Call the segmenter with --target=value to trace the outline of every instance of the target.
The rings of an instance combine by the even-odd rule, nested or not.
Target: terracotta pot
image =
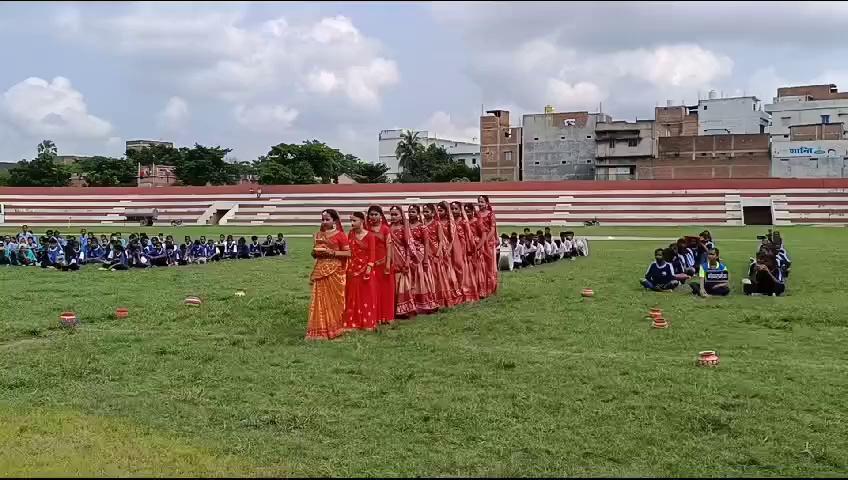
[[[652,323],[652,327],[658,329],[663,329],[668,328],[669,324],[668,323],[663,317],[659,316],[658,317],[654,317]]]
[[[79,323],[78,319],[74,312],[62,312],[59,317],[61,324],[65,327],[71,328],[76,327]]]
[[[655,308],[651,308],[649,312],[649,316],[652,318],[661,317],[662,315],[662,310],[657,307],[653,307]]]
[[[581,293],[582,296],[585,297],[592,297],[594,296],[594,292],[592,289],[584,288]]]
[[[185,305],[194,306],[199,306],[203,303],[199,297],[192,296],[190,296],[185,299]]]
[[[129,313],[127,308],[117,308],[115,314],[118,319],[120,319],[127,318]]]
[[[715,351],[703,351],[699,353],[697,364],[700,366],[711,367],[716,367],[719,363],[719,358]]]

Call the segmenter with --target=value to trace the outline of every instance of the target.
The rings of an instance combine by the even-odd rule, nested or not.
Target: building
[[[126,142],[126,150],[138,150],[154,146],[164,146],[168,147],[173,148],[174,146],[173,142],[150,140],[130,140]]]
[[[92,158],[92,156],[76,155],[57,155],[56,159],[59,164],[66,165],[71,165],[80,161],[85,160]]]
[[[154,165],[152,166],[139,166],[137,182],[138,187],[159,187],[172,186],[177,184],[178,180],[174,172],[175,167],[168,165]]]
[[[708,99],[700,100],[697,107],[698,135],[737,134],[756,134],[765,133],[770,123],[770,115],[763,111],[760,102],[756,97],[750,96],[723,98],[718,98],[715,91],[710,91]]]
[[[771,175],[775,177],[794,177],[798,178],[821,177],[848,177],[848,141],[845,122],[848,121],[848,92],[839,92],[835,84],[828,85],[811,85],[779,88],[772,104],[766,105],[764,109],[772,115],[772,125],[770,129],[772,148]]]
[[[650,161],[655,157],[657,152],[656,141],[656,123],[652,120],[638,120],[634,122],[619,121],[597,122],[595,128],[596,155],[595,170],[595,180],[633,180],[638,179],[638,166]]]
[[[524,115],[522,123],[522,144],[523,180],[560,180],[573,179],[590,180],[595,178],[595,160],[596,154],[595,127],[598,122],[608,122],[612,119],[604,113],[590,113],[584,112],[575,112],[532,114]]]
[[[667,107],[655,107],[655,113],[656,131],[657,137],[680,136],[693,136],[698,134],[698,113],[697,106],[684,106],[680,105],[676,106],[672,105],[671,101],[667,101]]]
[[[522,180],[522,128],[510,126],[509,110],[490,110],[480,117],[481,159],[481,181],[515,181]]]
[[[695,136],[675,136],[658,138],[657,157],[639,164],[637,175],[639,179],[680,179],[695,180],[751,178],[765,178],[769,177],[771,163],[770,159],[769,134],[731,134]]]
[[[480,165],[480,145],[476,143],[440,138],[426,130],[415,131],[421,144],[426,148],[431,145],[435,145],[444,148],[453,160],[464,162],[468,167],[476,167]],[[392,179],[400,173],[399,161],[395,153],[398,144],[401,140],[401,135],[408,129],[392,129],[381,131],[378,138],[378,150],[379,158],[378,163],[384,163],[389,169],[387,176]]]

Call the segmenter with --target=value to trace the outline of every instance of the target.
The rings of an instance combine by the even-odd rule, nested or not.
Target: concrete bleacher
[[[848,180],[764,179],[760,180],[656,181],[601,182],[582,181],[562,182],[522,182],[419,184],[263,186],[259,197],[250,186],[134,188],[0,188],[0,222],[11,224],[86,226],[128,223],[127,216],[140,211],[158,210],[157,225],[167,225],[176,220],[185,224],[208,225],[316,225],[321,211],[326,208],[335,208],[345,217],[354,211],[362,211],[375,202],[383,206],[434,203],[443,200],[475,201],[479,192],[489,195],[501,224],[528,224],[579,225],[593,219],[608,225],[741,225],[752,217],[753,208],[768,212],[776,225],[819,223],[848,223]]]

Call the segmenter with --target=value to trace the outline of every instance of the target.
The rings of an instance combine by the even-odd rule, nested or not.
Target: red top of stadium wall
[[[584,180],[537,182],[433,183],[411,184],[338,184],[288,185],[267,185],[261,187],[263,197],[274,195],[317,193],[336,193],[390,192],[479,191],[489,192],[506,191],[542,191],[559,190],[570,191],[637,190],[767,189],[810,188],[848,188],[848,178],[838,179],[786,179],[769,178],[765,179],[665,180],[615,181],[598,181]],[[256,188],[249,185],[228,186],[136,188],[138,187],[0,187],[0,195],[149,195],[153,196],[176,195],[255,194]]]

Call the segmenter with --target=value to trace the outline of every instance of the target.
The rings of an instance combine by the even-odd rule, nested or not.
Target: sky
[[[232,148],[231,159],[254,160],[276,144],[316,139],[368,161],[376,160],[379,131],[394,128],[426,129],[439,136],[462,140],[477,140],[481,109],[509,109],[516,125],[523,113],[541,113],[549,103],[558,111],[601,110],[619,120],[653,118],[653,108],[667,101],[695,103],[712,89],[725,96],[755,95],[768,104],[779,86],[833,82],[848,91],[847,45],[840,36],[848,20],[848,3],[805,2],[590,2],[282,3],[268,2],[224,3],[29,3],[1,2],[0,17],[0,162],[32,158],[39,140],[53,139],[61,154],[122,156],[126,139],[163,139],[184,147],[197,143]]]

